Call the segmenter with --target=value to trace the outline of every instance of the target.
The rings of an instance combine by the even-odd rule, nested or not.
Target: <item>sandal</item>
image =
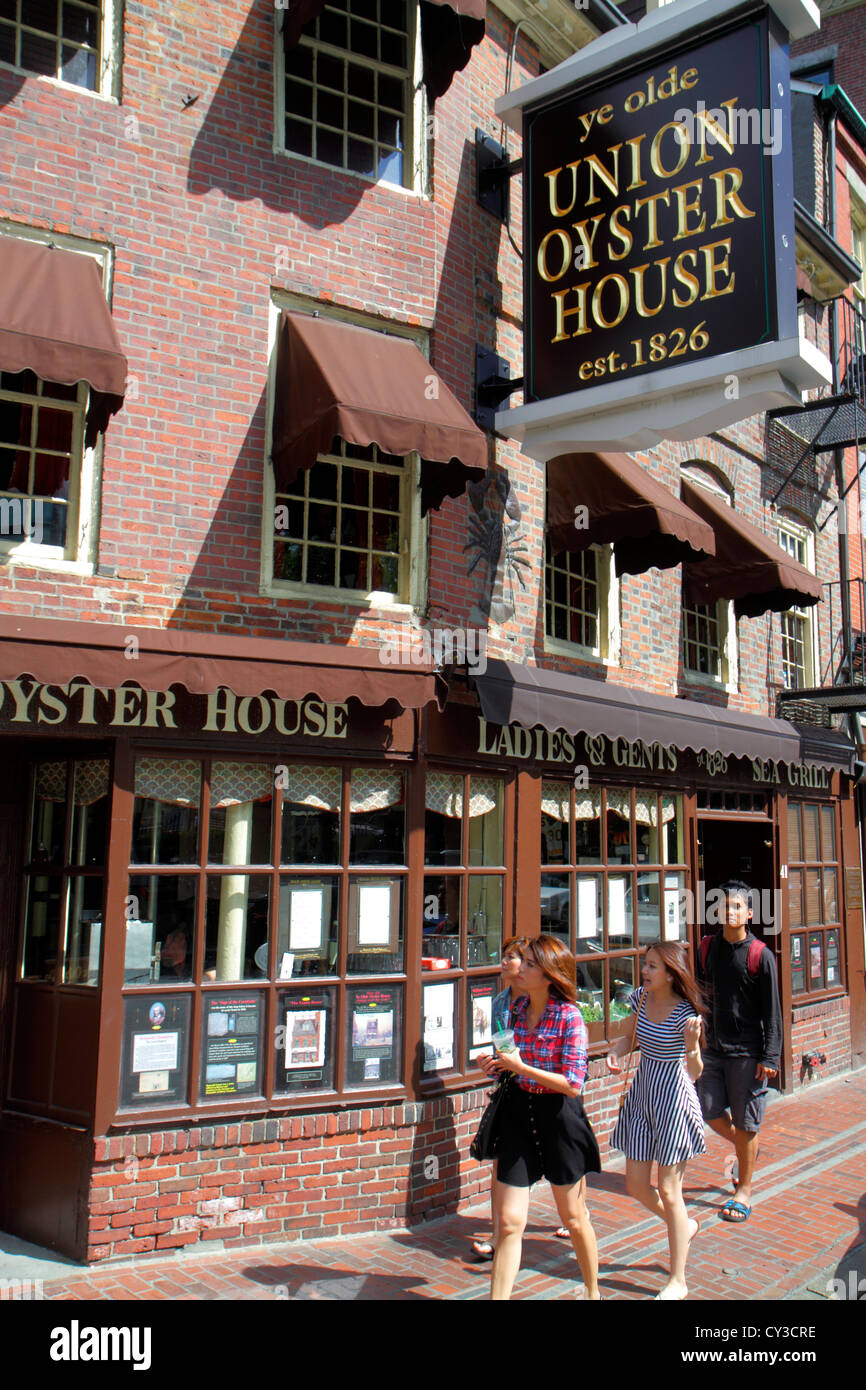
[[[484,1241],[472,1241],[472,1249],[477,1262],[491,1261],[494,1257],[494,1247],[490,1242]]]
[[[566,1227],[560,1226],[553,1233],[556,1238],[567,1240],[571,1239],[570,1233]]]
[[[751,1207],[733,1199],[729,1200],[720,1211],[720,1219],[735,1224],[742,1224],[749,1219],[751,1211]]]

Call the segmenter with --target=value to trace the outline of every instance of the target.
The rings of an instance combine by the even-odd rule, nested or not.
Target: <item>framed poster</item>
[[[440,984],[424,984],[423,989],[423,1072],[446,1070],[454,1067],[455,1029],[454,1011],[455,1001],[455,983],[451,981]]]
[[[469,1061],[474,1061],[479,1055],[490,1052],[492,1047],[492,1001],[497,990],[493,980],[474,982],[470,980],[467,993],[467,1035],[468,1043],[467,1052]]]
[[[805,936],[801,934],[793,934],[791,938],[791,977],[793,994],[803,993],[807,992],[805,946]]]
[[[350,953],[395,953],[399,951],[401,934],[401,880],[357,879],[349,884],[349,930],[348,949]]]
[[[120,1097],[120,1107],[186,1104],[190,1009],[190,996],[167,992],[127,998],[124,1002]]]
[[[276,1056],[275,1090],[281,1092],[332,1089],[334,1082],[333,1017],[334,994],[332,989],[284,992],[279,996]]]
[[[826,982],[827,988],[841,986],[839,929],[829,930],[825,935],[826,955]]]
[[[229,995],[208,994],[204,997],[201,1066],[199,1093],[202,1099],[218,1096],[242,1094],[259,1094],[262,1090],[260,1079],[262,1028],[264,997],[261,993],[238,993]]]
[[[360,1086],[398,1080],[400,1076],[401,1031],[403,991],[401,986],[375,986],[367,988],[358,988],[347,991],[348,1011],[345,1042],[346,1085]]]
[[[824,989],[824,938],[822,932],[814,932],[809,934],[809,990]]]

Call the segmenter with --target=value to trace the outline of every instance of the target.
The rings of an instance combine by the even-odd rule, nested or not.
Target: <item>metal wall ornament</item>
[[[480,564],[486,572],[486,581],[477,602],[477,611],[485,618],[502,624],[513,618],[516,608],[515,579],[525,593],[527,588],[522,570],[531,575],[532,570],[525,533],[521,528],[522,509],[506,472],[488,468],[483,480],[469,485],[467,491],[471,508],[468,531],[469,539],[462,552],[474,555],[466,571],[471,576]]]

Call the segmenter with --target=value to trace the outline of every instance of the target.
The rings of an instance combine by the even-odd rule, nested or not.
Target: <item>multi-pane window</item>
[[[836,810],[834,804],[788,801],[788,895],[790,926],[790,963],[793,995],[843,989],[842,888]]]
[[[812,631],[812,618],[809,612],[799,607],[795,607],[780,615],[782,677],[785,688],[798,689],[811,686],[814,682]],[[789,524],[778,526],[778,544],[793,558],[806,568],[810,568],[809,544],[806,532]]]
[[[370,178],[408,184],[412,178],[413,82],[417,5],[411,0],[330,0],[320,16],[305,27],[300,42],[284,51],[284,142],[287,150]]]
[[[20,979],[62,985],[99,985],[104,894],[104,880],[109,821],[109,763],[107,757],[40,760],[33,768],[28,854],[25,870],[25,920]]]
[[[691,606],[683,604],[683,654],[685,670],[720,679],[722,672],[721,636],[717,604]]]
[[[862,269],[861,277],[852,287],[855,295],[862,305],[866,298],[866,206],[851,191],[851,212],[852,252]]]
[[[589,787],[575,790],[568,782],[544,779],[542,786],[540,930],[557,935],[577,957],[578,1001],[594,1041],[608,1036],[628,1015],[628,995],[640,982],[639,952],[661,940],[687,939],[686,873],[682,797],[642,789]]]
[[[600,611],[599,576],[600,556],[595,548],[553,553],[548,539],[546,546],[545,577],[545,615],[547,636],[595,651],[599,650]]]
[[[98,90],[103,8],[99,0],[89,4],[87,0],[0,0],[0,61],[33,73],[53,77],[93,91]]]
[[[0,374],[0,539],[66,548],[75,526],[70,522],[82,452],[84,411],[87,397],[87,383],[65,385],[40,380],[30,371]]]
[[[125,932],[125,1018],[121,1106],[181,1105],[240,1095],[266,1096],[350,1090],[403,1081],[404,931],[406,900],[406,774],[402,768],[290,764],[275,767],[261,761],[141,757],[137,761]],[[176,1039],[169,1048],[165,1041],[166,1028]]]
[[[504,837],[505,782],[497,777],[427,771],[425,799],[425,862],[422,965],[422,1036],[424,1073],[472,1070],[476,1058],[491,1047],[491,1002],[499,987],[499,976],[488,972],[500,961],[505,898]]]
[[[276,493],[273,574],[275,580],[350,591],[355,594],[385,593],[401,601],[407,597],[409,548],[408,537],[409,479],[414,475],[413,461],[381,452],[376,445],[358,446],[336,440],[334,453],[323,457],[284,492]]]

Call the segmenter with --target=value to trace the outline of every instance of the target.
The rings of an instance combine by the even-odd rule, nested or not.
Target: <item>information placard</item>
[[[334,1084],[333,1011],[333,992],[330,988],[287,992],[280,995],[278,1008],[279,1024],[277,1036],[275,1090],[283,1092],[332,1089]]]
[[[260,1092],[261,1038],[264,997],[259,993],[224,995],[206,995],[204,1002],[200,1094],[203,1099],[215,1096],[256,1093]]]
[[[188,1064],[190,997],[167,992],[129,997],[124,1001],[124,1014],[120,1098],[121,1107],[186,1103]]]
[[[399,1079],[400,1025],[402,1002],[401,986],[377,986],[349,991],[348,1002],[349,1006],[347,1035],[346,1080],[348,1085],[359,1085]]]

